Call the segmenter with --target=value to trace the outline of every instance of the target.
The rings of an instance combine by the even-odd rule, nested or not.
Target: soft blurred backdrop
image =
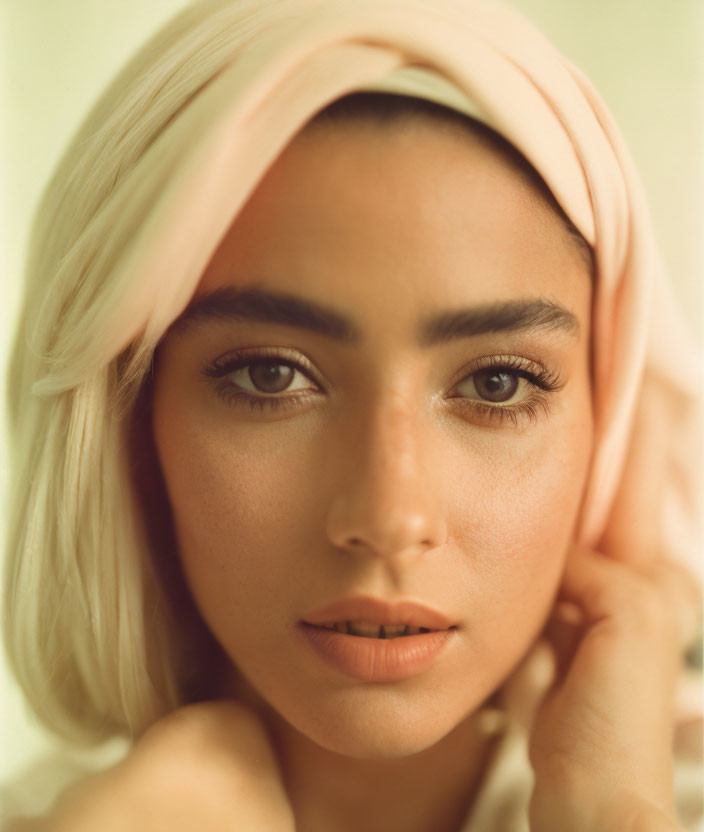
[[[530,16],[567,55],[590,76],[619,121],[645,183],[660,244],[685,312],[701,340],[704,327],[702,282],[704,191],[704,6],[701,0],[512,0],[512,4]],[[21,287],[21,273],[29,222],[41,190],[61,152],[83,116],[113,74],[163,21],[187,4],[186,0],[0,0],[0,363],[2,380]],[[0,660],[0,781],[17,773],[48,743],[26,712],[19,693]],[[0,448],[0,484],[3,496],[13,488],[6,471],[4,431]]]

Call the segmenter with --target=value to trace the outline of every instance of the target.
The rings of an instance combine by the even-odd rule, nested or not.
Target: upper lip
[[[342,599],[316,609],[302,617],[304,622],[315,625],[324,625],[332,622],[359,621],[375,625],[404,625],[435,630],[444,630],[454,626],[446,616],[434,609],[410,600],[400,600],[392,601],[367,597],[351,597]]]

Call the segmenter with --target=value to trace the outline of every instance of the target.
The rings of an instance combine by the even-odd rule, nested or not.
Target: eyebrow
[[[346,344],[359,344],[362,340],[362,331],[355,322],[340,312],[310,300],[286,293],[254,288],[239,289],[232,287],[222,287],[195,298],[174,323],[171,329],[179,329],[219,320],[276,324],[307,330]],[[561,330],[575,335],[579,329],[579,322],[574,314],[556,302],[542,298],[529,298],[449,310],[436,313],[421,320],[416,334],[418,346],[429,347],[461,338],[499,332],[534,330]]]

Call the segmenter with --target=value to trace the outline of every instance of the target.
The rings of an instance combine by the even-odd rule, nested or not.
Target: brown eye
[[[520,380],[518,375],[514,372],[508,372],[492,368],[488,368],[474,373],[470,378],[473,383],[474,389],[479,398],[489,402],[501,403],[510,400],[517,392]]]
[[[248,376],[255,388],[260,392],[274,394],[282,392],[290,385],[296,371],[293,367],[273,361],[263,361],[250,364],[248,370]]]
[[[475,401],[502,404],[513,399],[517,393],[525,393],[526,382],[517,372],[506,367],[488,367],[483,370],[478,370],[461,381],[457,388],[460,396]]]

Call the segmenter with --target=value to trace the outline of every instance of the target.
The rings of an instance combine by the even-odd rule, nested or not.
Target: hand
[[[545,632],[556,653],[557,677],[537,712],[530,740],[530,757],[537,778],[531,806],[531,828],[536,832],[563,829],[607,832],[675,830],[672,790],[672,733],[674,698],[686,638],[691,635],[700,602],[692,578],[678,566],[661,560],[645,571],[578,546],[569,555],[555,613]]]
[[[253,712],[238,703],[223,700],[188,706],[171,713],[146,731],[125,760],[114,768],[91,778],[66,794],[41,828],[42,832],[131,832],[142,829],[154,832],[191,832],[195,829],[206,829],[211,832],[251,829],[261,832],[294,832],[293,814],[282,782],[276,759],[263,726]]]

